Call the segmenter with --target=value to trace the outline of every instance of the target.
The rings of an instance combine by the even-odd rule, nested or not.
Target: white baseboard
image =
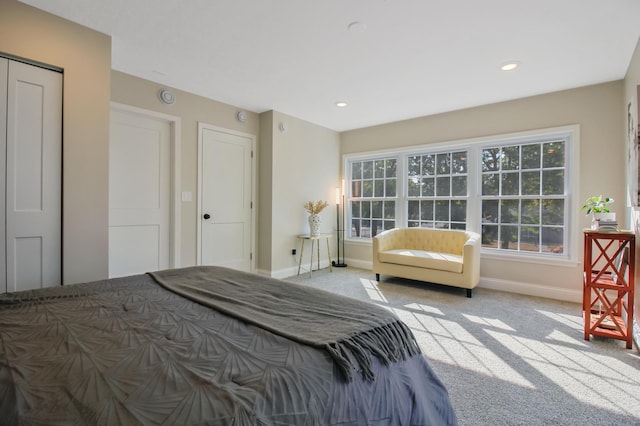
[[[566,301],[578,303],[582,303],[582,290],[577,290],[547,286],[532,283],[516,282],[509,280],[504,280],[492,278],[487,278],[481,277],[478,287],[514,293]]]
[[[582,289],[570,289],[553,287],[544,285],[491,278],[481,277],[478,287],[520,294],[572,302],[578,303],[582,303]],[[370,271],[372,271],[372,262],[348,258],[344,261],[349,266]],[[272,272],[270,276],[277,278],[286,278],[297,274],[297,267],[287,268]],[[302,266],[301,273],[308,273],[308,264]],[[321,267],[324,268],[328,267],[328,260],[323,262],[321,260]]]

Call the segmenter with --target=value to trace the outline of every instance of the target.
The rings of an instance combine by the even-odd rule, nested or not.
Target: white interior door
[[[6,180],[0,190],[4,199],[3,210],[5,214],[2,226],[6,226],[3,240],[6,263],[6,290],[9,292],[61,285],[62,195],[62,74],[16,61],[2,59],[1,74],[6,75],[1,84],[6,84],[6,93],[0,100],[6,107],[6,122],[1,136],[0,150],[6,149],[6,158],[0,158],[1,166],[6,172]]]
[[[109,276],[114,277],[130,275],[170,268],[171,171],[171,124],[165,120],[144,115],[140,113],[111,108],[109,175]]]
[[[252,154],[254,143],[254,138],[236,134],[210,126],[199,124],[199,212],[198,229],[199,239],[198,264],[223,266],[246,271],[253,271],[252,241],[253,203],[253,187],[252,180],[254,175]]]

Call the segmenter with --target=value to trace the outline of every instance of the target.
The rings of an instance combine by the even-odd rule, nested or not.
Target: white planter
[[[608,213],[592,213],[592,220],[591,229],[596,230],[600,229],[600,223],[606,221],[611,222],[615,222],[616,218],[616,213],[614,212],[610,212]]]
[[[310,214],[308,218],[310,230],[310,236],[312,237],[316,237],[320,235],[320,230],[321,220],[320,215],[316,214]]]

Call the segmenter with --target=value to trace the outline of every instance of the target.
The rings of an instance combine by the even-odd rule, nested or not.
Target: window
[[[454,229],[465,229],[467,212],[467,151],[458,151],[417,155],[408,155],[407,160],[407,185],[408,205],[407,210],[408,218],[407,227],[420,227]]]
[[[482,246],[486,248],[526,252],[564,254],[565,218],[565,208],[568,204],[566,193],[565,141],[561,140],[546,142],[496,146],[481,149]]]
[[[436,144],[400,149],[396,152],[350,155],[346,157],[345,175],[349,185],[346,222],[351,224],[347,238],[370,239],[382,231],[398,226],[472,230],[481,234],[483,251],[497,254],[504,253],[565,258],[575,255],[576,230],[570,224],[570,194],[577,190],[577,176],[570,176],[570,171],[576,175],[578,156],[571,148],[578,131],[577,125],[560,128],[528,132],[524,134]]]
[[[396,226],[397,171],[397,158],[383,158],[372,160],[351,162],[351,196],[350,209],[351,217],[351,237],[362,238],[371,238],[384,230],[391,229]]]

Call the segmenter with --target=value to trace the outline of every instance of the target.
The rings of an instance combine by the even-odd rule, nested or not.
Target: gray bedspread
[[[355,373],[350,381],[340,379],[339,368],[327,351],[301,343],[188,299],[160,286],[148,274],[130,277],[0,296],[0,425],[388,425],[428,425],[455,424],[456,420],[446,390],[421,354],[409,355],[385,365],[375,353],[370,356],[373,381]]]
[[[185,297],[295,341],[325,350],[332,356],[343,376],[349,380],[357,369],[368,379],[373,379],[372,354],[376,356],[387,365],[420,353],[420,349],[408,327],[389,311],[379,306],[353,299],[345,298],[332,293],[279,280],[221,267],[207,266],[190,267],[149,273],[162,286]]]

